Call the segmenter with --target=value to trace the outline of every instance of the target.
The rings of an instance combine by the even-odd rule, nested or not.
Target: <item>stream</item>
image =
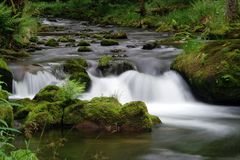
[[[118,98],[121,103],[138,100],[143,101],[147,104],[148,110],[151,114],[159,116],[163,123],[162,125],[154,127],[152,133],[134,134],[107,134],[101,133],[91,134],[81,133],[74,131],[65,131],[65,137],[67,140],[63,147],[53,147],[51,151],[46,145],[58,140],[62,136],[61,132],[57,130],[45,132],[43,136],[39,135],[35,135],[32,139],[30,145],[33,149],[39,151],[40,158],[44,160],[50,160],[54,157],[63,160],[86,160],[90,159],[103,160],[183,160],[224,159],[234,160],[240,159],[240,107],[211,105],[199,101],[194,97],[184,79],[177,73],[170,70],[170,65],[176,56],[181,53],[181,50],[170,46],[163,46],[150,50],[143,50],[142,45],[149,40],[164,39],[170,36],[168,33],[157,33],[139,29],[125,28],[110,26],[91,25],[87,22],[61,19],[57,19],[53,21],[43,19],[42,23],[54,26],[60,26],[64,27],[64,31],[56,31],[56,33],[97,32],[104,32],[112,30],[117,31],[121,30],[127,33],[129,39],[119,40],[120,45],[116,46],[104,47],[97,43],[91,43],[92,52],[77,52],[77,47],[66,47],[65,43],[61,43],[59,47],[55,48],[39,45],[43,49],[33,52],[31,57],[26,58],[19,62],[10,64],[10,67],[14,75],[13,89],[15,94],[10,98],[31,98],[42,88],[50,84],[58,84],[62,82],[65,76],[62,70],[61,65],[65,60],[73,58],[82,57],[86,59],[89,65],[88,72],[92,81],[92,85],[89,91],[80,97],[82,99],[90,99],[97,96],[114,96]],[[118,54],[118,56],[123,56],[135,65],[136,70],[129,71],[125,72],[118,76],[114,75],[103,77],[96,68],[99,57],[108,54]],[[23,137],[18,137],[16,143],[20,146],[24,146],[24,141]],[[57,35],[49,35],[45,36],[39,36],[40,40],[51,38],[57,38]],[[121,53],[113,53],[112,50],[121,50]],[[77,36],[73,37],[78,41],[83,38]],[[84,40],[93,40],[90,38],[84,38]]]

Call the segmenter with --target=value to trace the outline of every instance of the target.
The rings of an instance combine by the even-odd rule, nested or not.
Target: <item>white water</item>
[[[25,74],[23,80],[19,81],[13,81],[13,96],[10,97],[13,98],[17,99],[22,98],[32,98],[36,95],[35,94],[39,92],[40,90],[41,89],[50,84],[56,84],[60,82],[60,81],[56,79],[56,77],[47,71],[39,71],[35,74],[27,72]]]
[[[101,96],[114,96],[118,98],[121,103],[125,103],[131,101],[136,101],[138,100],[146,102],[149,112],[160,117],[164,124],[194,129],[203,129],[208,132],[224,135],[232,132],[236,128],[232,125],[219,121],[219,119],[236,119],[239,117],[230,112],[232,110],[228,107],[215,106],[197,102],[194,98],[184,80],[176,73],[172,71],[165,72],[163,75],[154,77],[154,76],[144,74],[134,71],[128,71],[117,77],[108,77],[102,78],[96,77],[91,75],[92,83],[93,84],[91,90],[87,93],[83,95],[83,99],[90,99],[94,97]]]

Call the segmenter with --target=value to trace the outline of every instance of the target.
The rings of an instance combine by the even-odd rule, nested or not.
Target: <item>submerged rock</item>
[[[119,57],[106,56],[102,56],[99,60],[97,69],[101,71],[101,73],[105,76],[115,74],[113,75],[118,75],[126,71],[131,70],[135,70],[135,69],[134,65],[130,62],[126,60],[118,59],[117,58]]]
[[[200,98],[205,101],[214,103],[235,104],[240,104],[240,53],[239,40],[233,40],[231,41],[218,41],[212,42],[205,44],[201,46],[195,46],[195,48],[201,48],[197,51],[192,51],[188,53],[184,53],[178,56],[172,65],[171,68],[179,72],[187,81],[195,94]]]

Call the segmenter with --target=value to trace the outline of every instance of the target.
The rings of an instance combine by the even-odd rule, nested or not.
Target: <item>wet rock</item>
[[[48,40],[45,44],[46,46],[55,47],[59,46],[59,42],[58,44],[57,40],[56,40],[52,38]]]
[[[113,58],[112,56],[104,56],[100,58],[98,62],[98,65],[97,69],[101,71],[101,72],[104,76],[111,75],[118,75],[126,71],[131,70],[135,70],[135,69],[134,65],[129,62],[130,61]]]
[[[87,61],[81,58],[77,58],[79,59],[74,59],[66,61],[63,65],[64,72],[70,75],[70,80],[74,80],[80,82],[85,84],[86,91],[87,90],[90,88],[91,84],[91,80],[87,72],[86,73],[86,69],[88,66]]]
[[[4,82],[2,83],[4,84],[0,84],[3,90],[5,90],[9,92],[12,92],[12,86],[13,76],[6,62],[2,59],[0,59],[0,81]]]
[[[101,41],[101,45],[104,46],[110,46],[119,45],[118,41],[117,41],[110,39],[105,39]]]
[[[78,46],[90,46],[90,45],[87,41],[81,40],[80,42],[79,40]]]
[[[61,36],[60,38],[59,36],[58,42],[66,43],[68,42],[75,43],[73,42],[77,41],[69,36]]]
[[[119,53],[126,52],[126,50],[122,49],[114,49],[110,50],[110,52],[115,53]]]
[[[81,46],[78,48],[78,52],[91,52],[92,50],[92,49],[86,46]]]
[[[150,41],[149,41],[144,44],[142,49],[147,50],[151,50],[157,47],[158,47],[158,45],[156,41],[152,40]]]
[[[134,45],[128,45],[125,47],[130,48],[136,48],[138,46]]]

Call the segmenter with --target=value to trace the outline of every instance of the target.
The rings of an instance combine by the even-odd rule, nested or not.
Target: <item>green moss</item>
[[[16,103],[20,105],[20,106],[17,107],[15,112],[14,114],[14,118],[17,120],[25,119],[28,115],[35,107],[36,106],[37,106],[36,102],[28,98],[24,98],[26,99],[15,100],[14,103]]]
[[[85,72],[85,70],[88,66],[87,61],[85,59],[81,58],[79,58],[75,59],[68,60],[63,64],[64,70],[65,72],[70,73],[81,72]]]
[[[162,123],[158,116],[152,115],[150,115],[151,120],[154,125],[161,124]]]
[[[0,93],[0,99],[3,99],[8,100],[9,93],[3,90],[1,90]]]
[[[221,103],[239,103],[240,99],[240,77],[239,79],[240,71],[240,61],[238,60],[239,54],[239,48],[240,40],[232,40],[230,41],[216,41],[207,43],[203,45],[201,44],[201,49],[197,52],[193,50],[195,52],[189,52],[178,56],[172,65],[171,68],[177,71],[183,75],[189,83],[195,94],[201,98],[206,101]]]
[[[98,64],[99,67],[105,67],[109,65],[109,64],[113,59],[113,57],[108,55],[104,56],[103,56],[99,59]]]
[[[46,46],[55,47],[59,46],[59,43],[54,39],[49,39],[45,44]]]
[[[90,46],[90,45],[87,41],[81,40],[80,42],[79,40],[78,46]]]
[[[90,87],[91,83],[90,77],[89,76],[87,72],[86,73],[86,69],[88,66],[87,61],[85,59],[79,58],[78,59],[74,59],[66,61],[63,66],[64,67],[64,71],[69,74],[70,74],[70,80],[76,80],[76,81],[81,83],[85,83],[86,87],[85,85],[86,89],[88,89]]]
[[[50,85],[42,89],[35,95],[34,100],[40,102],[40,101],[55,102],[59,100],[62,100],[60,99],[59,98],[58,93],[60,92],[60,88],[58,86]]]
[[[89,89],[91,84],[91,80],[88,74],[89,73],[84,72],[80,72],[78,73],[74,73],[70,75],[69,79],[72,80],[76,80],[74,81],[78,82],[82,84],[85,84],[85,89],[87,90]]]
[[[28,137],[35,133],[35,132],[39,131],[44,128],[49,128],[53,126],[58,126],[60,125],[63,113],[62,112],[62,102],[41,102],[43,103],[39,103],[28,115],[24,124],[24,131],[26,136]]]
[[[92,49],[86,46],[81,46],[78,48],[78,52],[91,52],[92,50]]]
[[[39,41],[39,38],[36,36],[32,37],[28,40],[31,42],[36,43]]]
[[[132,102],[125,104],[121,110],[120,114],[121,114],[122,125],[123,125],[122,129],[128,131],[133,131],[131,130],[138,131],[151,131],[151,128],[153,124],[150,116],[147,110],[146,104],[144,102],[136,101],[137,102]]]
[[[7,64],[4,60],[0,58],[0,68],[5,69],[5,70],[10,71],[10,70]]]
[[[101,41],[101,45],[104,46],[108,46],[119,45],[118,41],[117,41],[110,39],[105,39]]]
[[[58,38],[58,42],[63,42],[64,43],[69,42],[73,42],[77,41],[69,36],[62,36]]]
[[[127,39],[127,34],[124,32],[113,32],[115,33],[108,34],[104,36],[104,38],[111,39]]]
[[[11,127],[13,126],[13,119],[14,121],[13,114],[13,110],[11,106],[7,104],[0,103],[0,119],[3,120]]]

